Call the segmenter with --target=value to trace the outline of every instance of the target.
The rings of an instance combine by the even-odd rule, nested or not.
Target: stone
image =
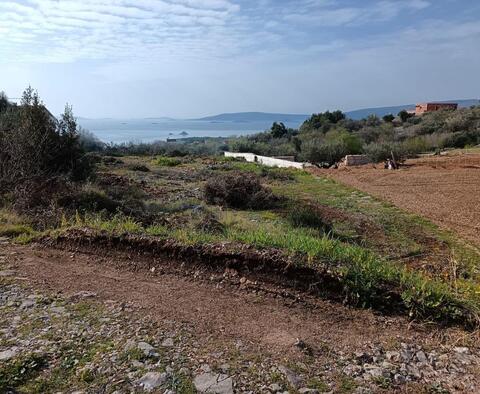
[[[389,374],[388,372],[383,370],[382,368],[375,365],[370,365],[368,364],[364,366],[364,367],[366,374],[373,378],[380,378],[388,376]]]
[[[97,293],[89,291],[81,291],[74,294],[73,294],[72,298],[84,299],[89,298],[93,298],[97,296]]]
[[[141,386],[144,390],[149,391],[153,390],[164,384],[167,380],[167,374],[165,373],[153,372],[148,372],[137,381],[137,385]]]
[[[470,352],[468,347],[456,347],[455,346],[454,351],[459,354],[464,354],[468,355]]]
[[[154,347],[151,345],[145,342],[139,342],[137,345],[138,349],[142,350],[146,357],[151,356],[155,353],[154,351]]]
[[[278,368],[280,372],[284,375],[288,382],[294,387],[298,389],[302,386],[303,382],[302,378],[297,375],[291,370],[289,369],[284,366],[279,366]]]
[[[162,342],[161,346],[164,347],[173,347],[174,345],[174,340],[171,338],[167,338]]]
[[[297,391],[301,394],[318,394],[319,392],[318,390],[309,388],[302,388]]]
[[[426,363],[427,361],[427,357],[423,351],[419,351],[416,353],[416,357],[418,361],[422,363]]]
[[[196,390],[200,393],[223,394],[233,394],[233,382],[231,378],[227,375],[221,374],[213,374],[208,372],[196,376],[193,381]]]
[[[403,375],[399,374],[395,374],[393,379],[394,383],[400,385],[400,384],[404,384],[406,383],[406,379]]]
[[[369,363],[373,361],[373,357],[369,354],[365,352],[356,352],[355,355],[356,360],[363,364],[364,363]]]
[[[0,361],[6,361],[13,358],[17,355],[17,351],[16,348],[11,348],[13,349],[10,349],[0,352]]]
[[[387,351],[385,354],[387,360],[397,362],[400,360],[400,353],[397,351]]]
[[[344,373],[349,376],[355,377],[360,375],[362,373],[363,369],[360,365],[352,364],[348,364],[348,365],[344,367],[343,372]]]
[[[272,384],[268,387],[271,391],[275,392],[278,392],[282,390],[282,388],[278,383],[274,383]]]
[[[413,365],[409,365],[408,364],[407,369],[409,376],[410,376],[416,379],[420,379],[421,378],[421,374],[420,370],[415,366]]]
[[[35,299],[27,299],[23,301],[20,306],[20,309],[27,309],[32,307],[35,306],[36,302]]]

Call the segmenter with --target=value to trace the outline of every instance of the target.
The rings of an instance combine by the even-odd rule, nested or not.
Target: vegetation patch
[[[259,178],[253,174],[241,172],[234,172],[221,175],[213,176],[206,182],[204,190],[206,201],[211,204],[234,208],[261,209],[272,207],[278,200],[270,190],[262,185]]]
[[[176,158],[164,156],[159,156],[154,160],[154,164],[161,167],[175,167],[183,163],[181,160]]]
[[[6,392],[12,390],[38,375],[42,369],[44,369],[48,364],[47,360],[44,355],[34,354],[28,354],[10,361],[0,363],[0,392]]]

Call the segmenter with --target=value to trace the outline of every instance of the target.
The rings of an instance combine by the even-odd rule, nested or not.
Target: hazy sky
[[[51,111],[59,114],[66,102],[73,104],[75,115],[93,117],[141,117],[158,116],[193,117],[223,112],[254,111],[309,113],[338,108],[343,109],[400,104],[434,99],[475,98],[480,97],[480,0],[163,0],[0,0],[0,89],[15,98],[30,84],[37,89]]]

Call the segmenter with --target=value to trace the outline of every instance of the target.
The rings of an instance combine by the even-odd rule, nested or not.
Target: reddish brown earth
[[[187,270],[185,275],[164,270],[160,275],[148,271],[132,272],[124,268],[133,264],[130,258],[117,254],[100,257],[90,254],[50,249],[23,247],[15,247],[17,271],[29,281],[45,289],[59,291],[68,296],[83,291],[91,291],[97,293],[100,299],[133,302],[137,307],[158,320],[168,319],[194,323],[200,336],[215,336],[220,340],[243,340],[254,343],[264,349],[282,354],[294,350],[293,345],[298,337],[310,344],[331,343],[335,348],[355,351],[361,349],[365,343],[372,341],[389,342],[398,337],[410,340],[420,336],[425,340],[435,340],[439,332],[433,331],[427,335],[420,325],[415,330],[406,319],[399,317],[384,317],[365,310],[344,307],[340,304],[313,298],[296,292],[297,301],[289,297],[273,296],[290,290],[265,286],[270,293],[249,290],[243,286],[236,286],[226,281],[219,282],[219,278],[212,279],[213,272],[195,269],[191,276]],[[452,330],[449,334],[454,335],[460,331]],[[231,274],[227,269],[226,276]]]
[[[382,165],[341,168],[337,170],[313,170],[317,173],[329,176],[343,183],[391,202],[401,208],[426,217],[444,228],[451,230],[480,246],[480,154],[455,154],[457,155],[429,157],[407,161],[406,166],[396,171],[385,170]]]
[[[7,246],[3,253],[10,255],[10,266],[24,282],[42,291],[58,293],[66,298],[81,291],[95,292],[99,302],[126,302],[134,311],[132,318],[137,314],[162,324],[167,322],[190,327],[197,343],[206,350],[205,360],[219,348],[235,349],[236,343],[246,344],[253,359],[268,357],[280,363],[303,362],[311,368],[328,368],[335,373],[339,357],[350,357],[357,352],[371,351],[375,349],[398,349],[401,343],[413,343],[425,349],[444,349],[462,345],[478,349],[478,334],[455,328],[442,328],[435,325],[419,324],[397,316],[384,316],[365,310],[344,307],[340,303],[324,300],[277,286],[256,282],[254,277],[249,277],[247,282],[238,278],[233,270],[227,268],[223,274],[185,261],[166,260],[162,270],[162,261],[155,260],[155,273],[148,269],[148,263],[135,261],[136,257],[112,251],[93,250],[55,249],[37,246]],[[406,385],[390,388],[388,392],[420,392],[422,385],[411,383]],[[449,377],[446,384],[455,392],[468,392],[459,380]],[[468,387],[480,387],[476,366],[469,374]],[[299,338],[313,351],[308,357],[295,344]],[[184,269],[169,269],[175,264]]]

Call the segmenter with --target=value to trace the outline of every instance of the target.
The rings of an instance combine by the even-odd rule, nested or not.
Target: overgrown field
[[[281,252],[296,267],[322,272],[329,281],[335,282],[341,299],[354,306],[375,308],[392,313],[407,313],[413,318],[430,319],[445,323],[455,323],[472,327],[478,324],[480,305],[480,256],[477,249],[420,217],[409,214],[359,191],[341,185],[332,180],[296,170],[266,168],[254,164],[220,158],[99,157],[97,176],[90,182],[58,196],[52,195],[51,207],[28,217],[13,213],[7,203],[0,213],[0,234],[24,243],[47,236],[52,238],[78,228],[88,228],[111,235],[147,236],[159,240],[171,239],[183,245],[216,245],[225,249],[247,244],[258,250],[275,250]]]

